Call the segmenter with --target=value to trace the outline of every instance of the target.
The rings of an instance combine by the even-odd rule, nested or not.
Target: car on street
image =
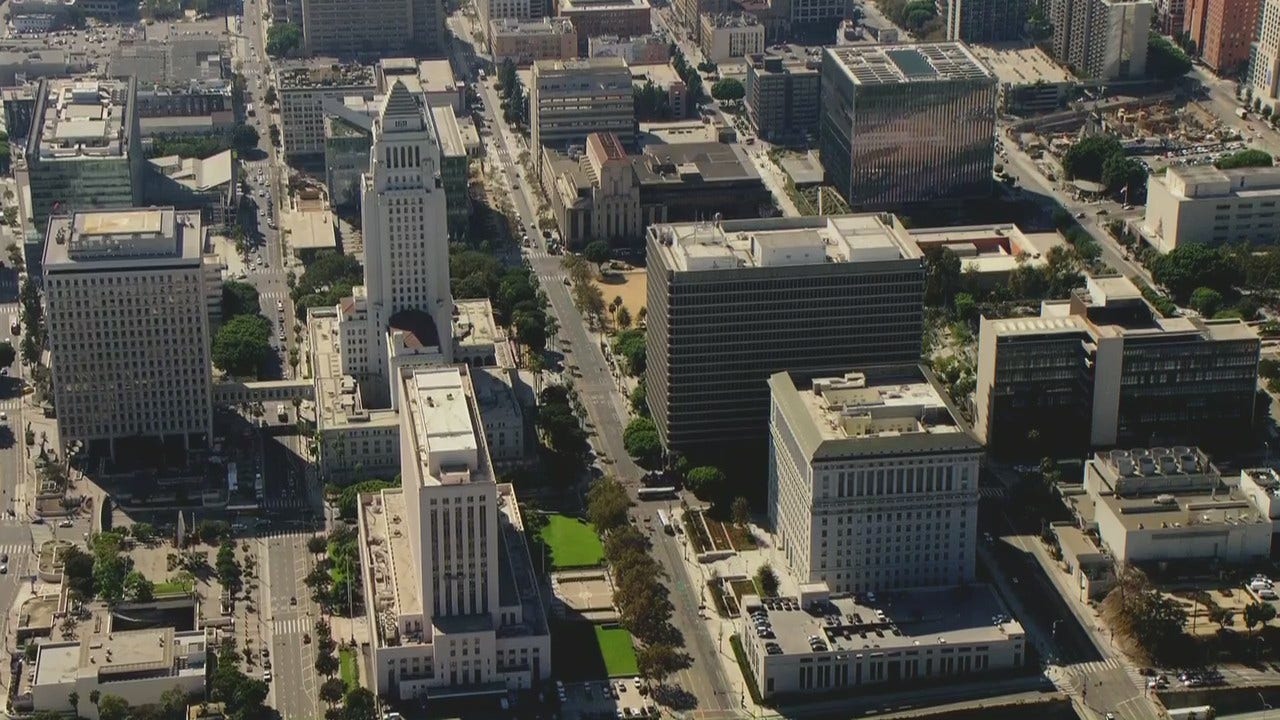
[[[59,524],[59,528],[69,528],[74,526],[74,522],[69,519],[63,519]]]

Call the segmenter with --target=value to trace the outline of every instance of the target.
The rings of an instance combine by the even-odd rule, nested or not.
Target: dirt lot
[[[615,297],[621,297],[625,306],[633,319],[637,317],[640,309],[646,305],[647,282],[645,269],[635,269],[624,272],[611,272],[594,281],[601,290],[606,304],[611,303]]]

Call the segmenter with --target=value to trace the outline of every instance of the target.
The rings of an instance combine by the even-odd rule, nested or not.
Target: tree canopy
[[[1109,135],[1094,135],[1082,139],[1069,148],[1062,159],[1062,166],[1068,177],[1074,179],[1081,179],[1098,182],[1103,182],[1104,167],[1109,158],[1123,156],[1124,150],[1118,139]]]
[[[298,26],[290,23],[274,23],[269,27],[266,48],[267,54],[274,58],[280,58],[299,48],[302,43],[302,32]]]
[[[1199,244],[1185,244],[1177,247],[1169,253],[1155,259],[1151,264],[1152,278],[1172,295],[1178,303],[1185,303],[1197,288],[1210,288],[1222,294],[1230,292],[1240,273],[1237,265],[1228,257],[1212,248]]]
[[[641,376],[645,373],[646,365],[645,332],[639,329],[629,329],[615,335],[612,346],[615,354],[623,359],[626,371],[632,376]]]
[[[1160,34],[1153,32],[1148,35],[1147,62],[1146,67],[1147,75],[1157,80],[1171,80],[1185,75],[1192,69],[1192,61],[1185,53]]]
[[[260,313],[259,292],[253,285],[243,282],[233,280],[224,282],[222,289],[222,309],[224,318],[230,318],[240,315],[255,315]]]
[[[656,426],[649,418],[640,417],[631,420],[625,428],[623,437],[625,449],[638,464],[649,467],[655,466],[660,458],[662,449]]]
[[[13,364],[17,356],[17,352],[11,342],[6,340],[0,343],[0,367],[8,367]]]
[[[270,325],[266,319],[259,315],[238,315],[225,323],[219,330],[214,340],[212,351],[212,360],[216,366],[233,375],[249,377],[255,377],[271,352],[270,339]]]
[[[924,299],[925,304],[934,307],[945,307],[950,306],[960,285],[961,279],[961,260],[950,248],[935,246],[931,246],[924,255],[926,269]]]
[[[321,251],[307,267],[290,292],[295,304],[296,317],[301,320],[305,320],[307,310],[311,307],[322,307],[335,305],[341,298],[351,296],[352,287],[363,283],[363,271],[359,261],[352,257],[331,251]]]
[[[701,500],[708,501],[718,501],[728,489],[726,474],[716,466],[700,466],[690,469],[686,476],[685,486]]]
[[[735,78],[724,77],[713,84],[711,94],[714,99],[724,101],[734,101],[743,99],[745,96],[745,89],[742,83]]]
[[[1215,166],[1220,169],[1225,169],[1251,167],[1272,167],[1274,158],[1266,151],[1249,148],[1223,156],[1215,162]]]

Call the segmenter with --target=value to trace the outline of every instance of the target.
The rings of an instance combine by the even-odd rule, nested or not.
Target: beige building
[[[671,43],[666,36],[655,33],[651,33],[640,37],[621,37],[609,35],[594,36],[588,39],[588,57],[620,57],[630,65],[647,64],[667,64],[671,58]]]
[[[200,213],[155,208],[84,212],[50,219],[43,259],[53,389],[60,439],[64,447],[82,441],[94,456],[115,458],[117,452],[148,453],[158,444],[195,449],[208,447],[212,433],[210,335]]]
[[[547,191],[564,242],[570,247],[578,247],[595,239],[617,244],[632,241],[641,236],[640,189],[632,164],[616,135],[609,133],[593,133],[587,137],[586,151],[580,159],[574,160],[550,148],[544,149],[542,182]]]
[[[541,16],[543,12],[535,12],[530,0],[478,0],[476,4],[482,29],[489,32],[493,21],[510,19],[517,20],[523,20],[530,19],[536,15]]]
[[[986,288],[1006,283],[1011,275],[1019,266],[1042,267],[1047,266],[1050,250],[1066,245],[1062,235],[1056,231],[1032,233],[1024,233],[1018,226],[1009,223],[981,226],[964,226],[912,229],[910,234],[922,251],[927,252],[933,248],[946,248],[960,258],[962,273],[972,273],[977,281]]]
[[[372,99],[376,88],[373,67],[339,63],[332,59],[316,59],[308,61],[279,63],[276,67],[275,82],[279,99],[282,147],[288,158],[311,155],[323,155],[325,148],[324,105],[328,102],[342,103],[345,98],[355,96]]]
[[[538,60],[568,60],[578,57],[578,38],[571,19],[560,17],[545,17],[538,20],[524,20],[509,18],[491,21],[489,25],[490,50],[497,65],[510,60],[518,66],[527,66]]]
[[[583,144],[590,133],[614,133],[624,142],[631,142],[635,132],[635,116],[631,74],[626,62],[619,58],[597,58],[582,60],[542,60],[534,63],[530,85],[530,105],[533,147],[538,148],[544,146],[561,147],[574,144]]]
[[[1280,242],[1280,224],[1277,220],[1277,203],[1280,199],[1280,168],[1261,167],[1220,170],[1212,166],[1169,167],[1164,174],[1149,177],[1146,211],[1141,229],[1161,252],[1170,252],[1184,242],[1220,246],[1227,244],[1274,245]]]
[[[1275,110],[1280,100],[1280,0],[1263,0],[1261,15],[1252,47],[1252,56],[1248,76],[1245,81],[1253,97],[1260,101],[1262,105]]]
[[[514,491],[510,484],[497,484],[486,435],[480,431],[480,407],[470,373],[463,365],[419,369],[402,380],[400,487],[360,497],[359,526],[362,578],[372,639],[372,690],[381,697],[411,700],[447,692],[455,696],[534,688],[550,677],[552,668],[549,633]]]
[[[717,63],[754,54],[762,53],[765,48],[765,27],[752,15],[741,13],[708,13],[702,15],[700,19],[701,26],[700,45],[704,56],[707,60]]]
[[[932,376],[913,366],[879,367],[806,381],[784,372],[770,377],[769,513],[780,551],[800,583],[823,583],[836,593],[858,593],[971,583],[974,579],[979,467],[982,447]]]
[[[179,632],[170,628],[139,630],[119,630],[112,632],[88,632],[78,640],[41,643],[31,666],[30,699],[34,710],[58,713],[74,713],[90,720],[98,720],[98,705],[87,701],[91,697],[112,695],[122,698],[132,706],[159,704],[163,694],[176,688],[188,695],[203,695],[206,687],[206,654],[208,650],[205,629]],[[75,708],[69,703],[69,698],[74,692],[81,700]]]
[[[1058,61],[1072,68],[1079,77],[1102,80],[1139,79],[1145,73],[1150,28],[1155,6],[1148,0],[1052,0],[1045,4],[1053,27],[1052,50]]]

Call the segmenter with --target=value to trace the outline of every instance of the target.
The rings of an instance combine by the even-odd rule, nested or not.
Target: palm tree
[[[68,703],[73,707],[73,712],[78,716],[79,693],[75,691],[71,691],[68,696]]]
[[[99,705],[101,694],[99,690],[95,689],[90,692],[89,697],[92,704],[97,708]]]

